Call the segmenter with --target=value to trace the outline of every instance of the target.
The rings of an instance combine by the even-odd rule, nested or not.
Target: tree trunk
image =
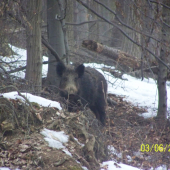
[[[141,40],[141,35],[135,31],[131,29],[128,28],[120,23],[119,19],[126,25],[127,25],[137,30],[140,30],[140,20],[136,13],[136,8],[135,4],[143,2],[144,1],[121,0],[117,0],[115,1],[116,7],[116,15],[113,22],[117,24],[123,30],[127,33],[129,37],[138,42],[142,41]],[[113,28],[113,32],[112,45],[117,48],[127,53],[140,59],[141,53],[141,48],[139,47],[128,39],[128,38],[121,33],[120,30],[114,27]]]
[[[88,38],[88,33],[89,31],[88,24],[82,24],[84,25],[74,26],[74,38],[76,42],[77,47],[78,49],[81,45],[81,43],[83,40]],[[75,14],[74,21],[76,23],[81,23],[87,21],[88,21],[88,16],[87,9],[79,3],[77,2],[75,3],[74,14]],[[84,3],[87,3],[87,0],[83,0]]]
[[[160,122],[165,122],[167,114],[167,92],[166,88],[167,72],[167,68],[161,63],[159,63],[158,82],[157,80],[158,90],[158,112],[157,117]],[[164,62],[166,58],[166,56],[165,58],[166,54],[166,53],[165,49],[161,48],[160,57]]]
[[[59,55],[61,57],[65,56],[65,52],[64,37],[63,33],[61,21],[59,20],[61,15],[61,11],[59,7],[58,1],[54,0],[47,0],[47,23],[48,39],[49,43],[53,48]],[[58,87],[59,83],[59,79],[56,74],[56,63],[49,63],[48,68],[48,72],[47,76],[46,85],[50,85]],[[50,52],[49,55],[49,62],[50,62],[56,59],[55,58]],[[56,90],[58,89],[56,88],[55,88]]]
[[[112,40],[111,30],[113,26],[107,23],[103,22],[98,22],[98,40],[104,44],[105,44],[109,45],[111,40]],[[102,5],[98,5],[98,11],[103,17],[108,19],[111,20],[113,16],[114,15],[108,15],[111,13],[106,9],[101,6]],[[100,0],[100,2],[101,2],[107,6],[111,7],[110,6],[110,2],[109,1],[111,0]]]
[[[42,56],[41,37],[41,20],[42,0],[31,0],[27,1],[27,6],[28,12],[27,14],[28,20],[30,24],[27,24],[26,31],[27,52],[27,58],[26,77],[25,77],[28,81],[29,87],[30,89],[29,90],[39,95],[41,91],[42,83]]]
[[[160,126],[165,125],[165,122],[167,118],[167,92],[166,87],[167,73],[167,69],[163,64],[159,62],[158,83],[157,81],[158,89],[158,95],[159,99],[158,106],[158,111],[157,118]],[[164,6],[163,7],[162,18],[163,22],[162,31],[162,38],[160,56],[161,60],[165,62],[166,63],[168,62],[168,58],[170,58],[170,52],[169,48],[170,40],[170,33],[168,25],[170,25],[170,10]],[[170,6],[170,1],[168,0],[163,0],[163,4],[169,6]]]

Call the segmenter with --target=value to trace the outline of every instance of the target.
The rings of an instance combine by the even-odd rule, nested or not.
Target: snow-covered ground
[[[123,76],[124,79],[128,79],[126,80],[128,81],[115,78],[109,73],[108,72],[104,72],[100,69],[103,67],[109,67],[111,66],[106,66],[102,64],[91,63],[89,64],[84,64],[85,66],[89,66],[95,68],[104,75],[108,83],[108,93],[112,93],[118,95],[124,96],[125,100],[132,102],[135,105],[147,108],[148,112],[141,114],[145,117],[151,117],[156,116],[157,112],[158,104],[158,94],[156,81],[150,78],[148,79],[144,78],[144,80],[142,81],[129,75],[125,74]],[[22,67],[26,65],[26,50],[20,49],[10,45],[14,51],[18,54],[11,57],[3,57],[3,58],[6,62],[17,61],[17,64],[13,64],[18,67],[16,68]],[[168,110],[168,114],[170,114],[170,97],[169,99],[170,93],[170,83],[168,80],[167,85],[167,92],[168,100],[167,98]],[[42,69],[43,75],[44,76],[46,76],[48,68],[48,64],[44,64]],[[21,71],[18,73],[13,73],[13,75],[22,77],[23,79],[25,76],[25,72]],[[43,61],[47,61],[48,59],[47,57],[43,56]]]
[[[26,61],[27,57],[26,50],[18,48],[14,46],[11,46],[9,43],[9,45],[11,48],[17,55],[10,56],[8,57],[4,57],[0,56],[0,60],[1,59],[6,62],[9,63],[10,63],[11,68],[8,68],[6,64],[5,68],[7,72],[8,71],[11,69],[20,68],[26,66]],[[25,78],[25,71],[20,71],[18,72],[10,74],[16,76],[18,77]],[[44,64],[42,70],[42,76],[45,77],[47,73],[48,68],[48,64]],[[43,57],[43,61],[48,61],[48,57],[44,56]],[[12,65],[12,62],[16,62],[14,63]]]
[[[95,68],[104,75],[108,83],[108,93],[110,93],[123,96],[126,98],[124,99],[133,103],[133,104],[141,107],[147,108],[148,111],[147,112],[142,114],[145,118],[157,116],[158,100],[158,93],[156,81],[150,78],[148,79],[144,78],[144,79],[142,82],[141,80],[126,74],[123,75],[123,78],[128,80],[123,80],[115,78],[109,73],[101,70],[102,67],[109,67],[102,64],[90,63],[92,64],[85,64],[85,66],[89,66]],[[167,98],[168,111],[169,116],[170,114],[170,83],[168,80],[167,85],[167,93],[168,99]],[[111,67],[109,68],[113,68],[115,67]]]
[[[151,79],[144,79],[142,82],[141,80],[125,74],[125,75],[122,77],[127,79],[127,81],[121,80],[113,77],[110,73],[106,72],[104,72],[100,69],[105,65],[92,63],[93,64],[85,64],[85,66],[89,66],[95,68],[103,74],[108,82],[108,93],[111,93],[123,96],[126,98],[124,99],[133,103],[133,104],[138,106],[147,108],[148,112],[141,114],[145,117],[151,117],[156,116],[158,103],[158,97],[157,86],[155,80]],[[59,146],[60,145],[65,151],[65,153],[71,155],[62,144],[63,143],[67,142],[67,136],[63,133],[65,132],[57,132],[47,130],[49,129],[44,129],[41,133],[45,136],[45,140],[48,141],[50,146],[55,147]],[[31,102],[36,102],[40,105],[47,107],[56,107],[60,110],[62,109],[59,103],[40,97],[35,96],[28,93],[23,93],[21,94],[28,98]],[[26,51],[15,47],[13,47],[14,52],[15,50],[19,55],[20,56],[15,55],[13,61],[17,60],[17,67],[20,67],[25,66],[26,62]],[[117,169],[117,165],[118,165],[120,170],[137,170],[138,168],[123,164],[118,164],[113,161],[106,161],[108,162],[103,162],[103,166],[108,165],[108,170],[113,170]],[[17,92],[9,92],[11,93],[0,94],[7,98],[11,98],[13,99],[18,98],[24,101],[24,99],[20,96],[19,96]],[[170,97],[169,99],[170,93],[170,82],[167,82],[167,92],[168,100],[167,98],[168,106],[168,114],[170,114]],[[25,74],[22,70],[18,73],[14,73],[15,76],[19,76],[23,78],[24,78]],[[44,65],[43,68],[43,76],[46,76],[48,65]],[[11,62],[11,57],[7,57],[9,58],[2,58],[7,62]],[[165,167],[160,167],[156,169],[154,170],[163,170],[167,168]],[[48,58],[44,57],[43,57],[45,62]],[[60,137],[56,136],[60,133]],[[63,136],[63,140],[62,141],[61,136]],[[52,143],[49,142],[50,141],[52,141]],[[2,169],[1,167],[0,170]]]
[[[21,95],[25,96],[30,102],[34,102],[37,103],[42,106],[47,107],[55,107],[59,109],[60,110],[62,109],[59,102],[54,101],[46,99],[42,97],[37,96],[27,93],[21,93]],[[19,99],[25,102],[25,100],[22,96],[18,95],[18,92],[14,91],[12,92],[2,94],[3,96],[4,97],[10,99],[8,98],[15,99]]]

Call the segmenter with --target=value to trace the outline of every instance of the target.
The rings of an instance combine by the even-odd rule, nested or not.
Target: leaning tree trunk
[[[166,87],[167,73],[167,69],[160,61],[159,64],[158,81],[158,97],[159,95],[158,110],[157,118],[160,126],[164,125],[166,120],[167,114],[167,92]],[[163,5],[163,10],[162,17],[163,21],[162,32],[162,38],[160,56],[161,60],[165,62],[166,64],[168,61],[169,56],[170,58],[170,50],[169,46],[170,42],[170,28],[166,25],[170,25],[170,10],[164,6]],[[170,6],[170,1],[168,0],[163,0],[163,3],[168,6]]]
[[[31,0],[27,1],[27,7],[28,11],[27,15],[29,23],[26,27],[26,33],[27,51],[27,59],[26,76],[27,81],[28,79],[29,90],[39,95],[41,90],[42,84],[42,56],[41,37],[41,16],[42,4],[42,0]]]

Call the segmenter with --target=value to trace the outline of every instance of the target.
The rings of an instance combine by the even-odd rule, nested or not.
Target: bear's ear
[[[56,67],[56,71],[58,76],[62,77],[63,73],[66,69],[65,65],[63,64],[65,63],[59,62],[58,62]]]
[[[78,76],[79,78],[83,76],[85,70],[85,66],[82,64],[78,66],[75,70],[78,74]]]

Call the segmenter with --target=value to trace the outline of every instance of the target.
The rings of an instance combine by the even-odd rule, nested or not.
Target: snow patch
[[[56,148],[58,149],[65,148],[65,146],[63,144],[68,142],[68,137],[69,139],[68,135],[67,135],[62,131],[58,132],[51,130],[49,130],[45,128],[40,132],[44,137],[45,135],[45,141],[47,141],[50,147]]]
[[[55,107],[59,109],[60,110],[62,110],[61,106],[59,105],[61,104],[55,101],[49,100],[42,97],[36,96],[29,93],[20,93],[23,95],[31,102],[33,102],[37,103],[42,106],[47,107]],[[25,102],[25,99],[23,97],[19,96],[17,91],[12,91],[14,92],[5,93],[1,94],[6,98],[11,99],[19,99]]]

